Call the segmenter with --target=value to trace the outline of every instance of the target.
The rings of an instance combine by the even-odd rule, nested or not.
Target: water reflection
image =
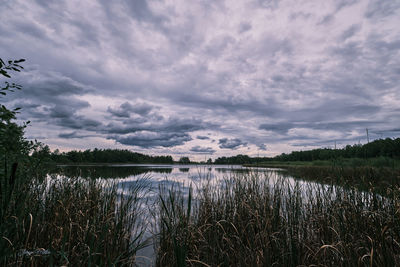
[[[242,173],[246,173],[251,170],[238,165],[220,165],[216,166],[204,165],[155,165],[135,164],[127,165],[116,164],[114,165],[81,165],[77,166],[61,165],[50,171],[50,174],[55,174],[72,178],[76,178],[107,179],[123,179],[147,174],[152,177],[157,179],[161,177],[165,179],[165,174],[169,175],[170,174],[174,177],[178,176],[184,179],[188,178],[191,179],[198,180],[198,176],[202,177],[209,176],[213,177],[215,173],[221,174]]]
[[[167,193],[170,188],[180,190],[183,196],[187,196],[190,187],[193,187],[194,194],[196,194],[196,188],[200,188],[202,183],[210,183],[219,187],[224,185],[224,181],[228,181],[233,176],[251,172],[251,171],[263,173],[276,173],[277,170],[248,168],[237,165],[152,165],[138,164],[124,165],[114,165],[100,166],[96,165],[76,166],[60,166],[51,173],[60,179],[64,177],[83,179],[95,179],[105,183],[108,181],[116,182],[121,196],[128,195],[130,191],[130,188],[134,188],[145,180],[147,193],[141,196],[142,206],[144,213],[149,212],[149,207],[154,207],[148,203],[155,203],[159,195]],[[139,266],[152,266],[155,257],[153,247],[149,246],[139,251],[137,255],[141,259],[147,259],[140,262]],[[150,225],[155,223],[154,219],[148,213],[143,219]],[[152,237],[151,231],[145,233],[145,238]],[[193,203],[197,200],[193,198]]]
[[[69,166],[65,165],[63,166],[59,166],[51,171],[50,174],[55,174],[64,176],[72,178],[78,178],[103,179],[121,179],[127,178],[133,176],[137,176],[149,173],[168,174],[172,172],[172,167],[159,167],[161,166],[154,167],[148,166],[126,165],[114,165],[100,166],[96,165],[76,166]]]

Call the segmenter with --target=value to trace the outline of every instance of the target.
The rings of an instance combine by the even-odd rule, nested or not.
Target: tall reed
[[[400,188],[395,186],[389,189],[391,193],[390,198],[384,197],[372,190],[365,192],[352,187],[346,188],[334,185],[297,182],[293,183],[254,172],[239,174],[228,179],[218,186],[204,183],[194,194],[191,208],[185,195],[178,190],[169,190],[167,195],[160,195],[162,200],[159,204],[160,214],[159,220],[160,226],[157,266],[379,266],[400,266]],[[184,248],[185,253],[176,254],[178,248]]]
[[[121,195],[116,184],[84,179],[69,179],[64,177],[60,179],[47,179],[41,182],[37,180],[32,181],[27,189],[15,195],[13,201],[14,208],[10,209],[1,224],[1,238],[0,245],[1,251],[0,264],[6,266],[41,266],[64,265],[75,266],[134,265],[136,252],[144,245],[142,238],[145,230],[145,221],[141,219],[140,198],[145,184],[139,182],[129,189],[129,194]]]

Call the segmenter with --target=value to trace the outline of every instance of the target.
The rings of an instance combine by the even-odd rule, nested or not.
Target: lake
[[[89,164],[77,166],[60,165],[55,174],[59,177],[94,179],[106,182],[112,181],[117,183],[121,193],[128,194],[129,188],[140,182],[144,182],[149,186],[146,186],[147,191],[143,200],[145,202],[144,209],[148,208],[147,204],[155,200],[158,196],[160,187],[166,188],[177,187],[186,195],[190,186],[194,189],[204,183],[210,183],[216,186],[236,175],[243,173],[256,172],[268,176],[271,182],[275,181],[285,176],[287,181],[291,184],[296,183],[292,177],[285,175],[283,169],[269,168],[264,168],[244,167],[240,165],[172,165],[150,164],[124,164],[94,165]],[[153,266],[154,252],[153,247],[151,245],[138,252],[140,266]],[[151,237],[150,228],[147,233],[147,237]],[[147,221],[153,218],[146,217]]]
[[[217,189],[223,187],[226,182],[232,181],[231,178],[242,174],[255,175],[262,178],[266,182],[272,185],[272,189],[276,183],[284,183],[283,188],[288,191],[295,191],[300,192],[301,202],[306,204],[311,200],[310,205],[313,205],[312,200],[315,197],[314,192],[328,196],[324,201],[328,202],[336,197],[338,186],[322,184],[295,179],[289,175],[283,169],[267,168],[243,167],[239,165],[168,165],[146,164],[113,164],[104,166],[95,165],[73,166],[62,165],[54,174],[60,178],[65,177],[82,179],[94,179],[106,183],[111,181],[116,183],[119,191],[123,194],[129,194],[129,188],[133,187],[139,183],[146,183],[145,191],[142,196],[143,220],[150,224],[144,237],[150,239],[155,231],[153,226],[154,224],[154,218],[149,215],[151,209],[156,207],[154,204],[161,194],[160,188],[166,190],[173,188],[180,190],[183,195],[187,195],[191,186],[193,189],[193,196],[195,202],[196,200],[196,189],[205,183],[209,184]],[[153,266],[155,257],[153,246],[149,245],[137,253],[139,266]],[[361,193],[362,202],[368,202],[370,197],[368,193]],[[285,204],[283,200],[282,210],[286,209]],[[342,190],[338,192],[341,194]]]

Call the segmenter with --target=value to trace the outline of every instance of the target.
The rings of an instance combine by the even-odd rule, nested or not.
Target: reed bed
[[[143,237],[146,225],[142,217],[142,210],[140,206],[140,199],[147,184],[139,182],[129,189],[129,194],[121,195],[119,189],[115,183],[106,183],[89,179],[71,179],[64,177],[60,179],[50,178],[42,181],[34,180],[26,184],[13,194],[0,226],[1,233],[0,248],[0,265],[5,266],[134,266],[136,251],[145,245]]]
[[[383,167],[378,168],[369,166],[359,167],[329,166],[293,166],[286,168],[288,174],[302,180],[311,181],[328,184],[336,184],[348,187],[356,187],[361,190],[368,191],[374,191],[381,194],[390,196],[391,189],[396,188],[400,186],[400,170],[398,169]]]
[[[332,185],[300,182],[290,183],[285,180],[255,172],[239,174],[226,179],[218,186],[207,183],[200,186],[195,193],[185,193],[185,188],[164,189],[159,198],[157,219],[159,232],[157,239],[157,266],[400,266],[400,189],[396,186],[389,188],[390,198],[381,195],[371,190],[367,192],[351,187],[343,187]]]

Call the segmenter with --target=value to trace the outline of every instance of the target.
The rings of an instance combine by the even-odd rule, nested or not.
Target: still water
[[[143,195],[144,209],[149,207],[149,203],[153,202],[158,197],[160,188],[169,188],[173,187],[181,189],[183,194],[187,194],[190,186],[194,189],[193,192],[203,183],[213,184],[218,187],[224,181],[236,175],[247,173],[260,173],[268,177],[272,180],[276,180],[285,176],[287,181],[294,184],[294,179],[285,175],[284,171],[280,169],[250,168],[239,165],[174,165],[140,164],[112,164],[104,166],[94,165],[73,166],[61,165],[55,173],[59,177],[91,179],[107,182],[111,181],[117,183],[119,189],[122,194],[128,194],[130,188],[134,186],[139,182],[145,182],[147,192]],[[155,257],[153,246],[148,246],[137,253],[139,266],[153,266]],[[146,238],[150,238],[152,235],[150,228],[146,234]],[[152,217],[146,217],[146,220],[152,220]]]
[[[184,195],[188,193],[190,187],[194,188],[194,202],[196,199],[196,188],[199,188],[204,183],[210,184],[217,187],[221,186],[231,178],[244,173],[251,175],[256,174],[258,177],[265,178],[264,181],[272,185],[284,180],[285,190],[289,191],[295,187],[300,187],[300,197],[304,203],[312,201],[315,193],[328,192],[327,196],[334,199],[337,186],[320,184],[296,179],[290,176],[282,169],[264,168],[253,168],[243,167],[239,165],[166,165],[144,164],[115,164],[104,166],[93,165],[79,166],[58,166],[60,167],[55,174],[59,177],[94,179],[104,183],[111,181],[117,183],[118,188],[122,195],[129,193],[129,188],[134,187],[139,182],[146,182],[146,194],[143,194],[143,209],[147,211],[147,215],[151,207],[151,203],[155,203],[160,194],[160,188],[168,189],[174,187],[180,189]],[[137,253],[139,266],[153,266],[155,257],[153,245],[149,245]],[[151,240],[155,231],[150,227],[144,237]],[[152,216],[148,216],[142,219],[151,225]],[[367,199],[370,196],[367,193],[360,196]]]

